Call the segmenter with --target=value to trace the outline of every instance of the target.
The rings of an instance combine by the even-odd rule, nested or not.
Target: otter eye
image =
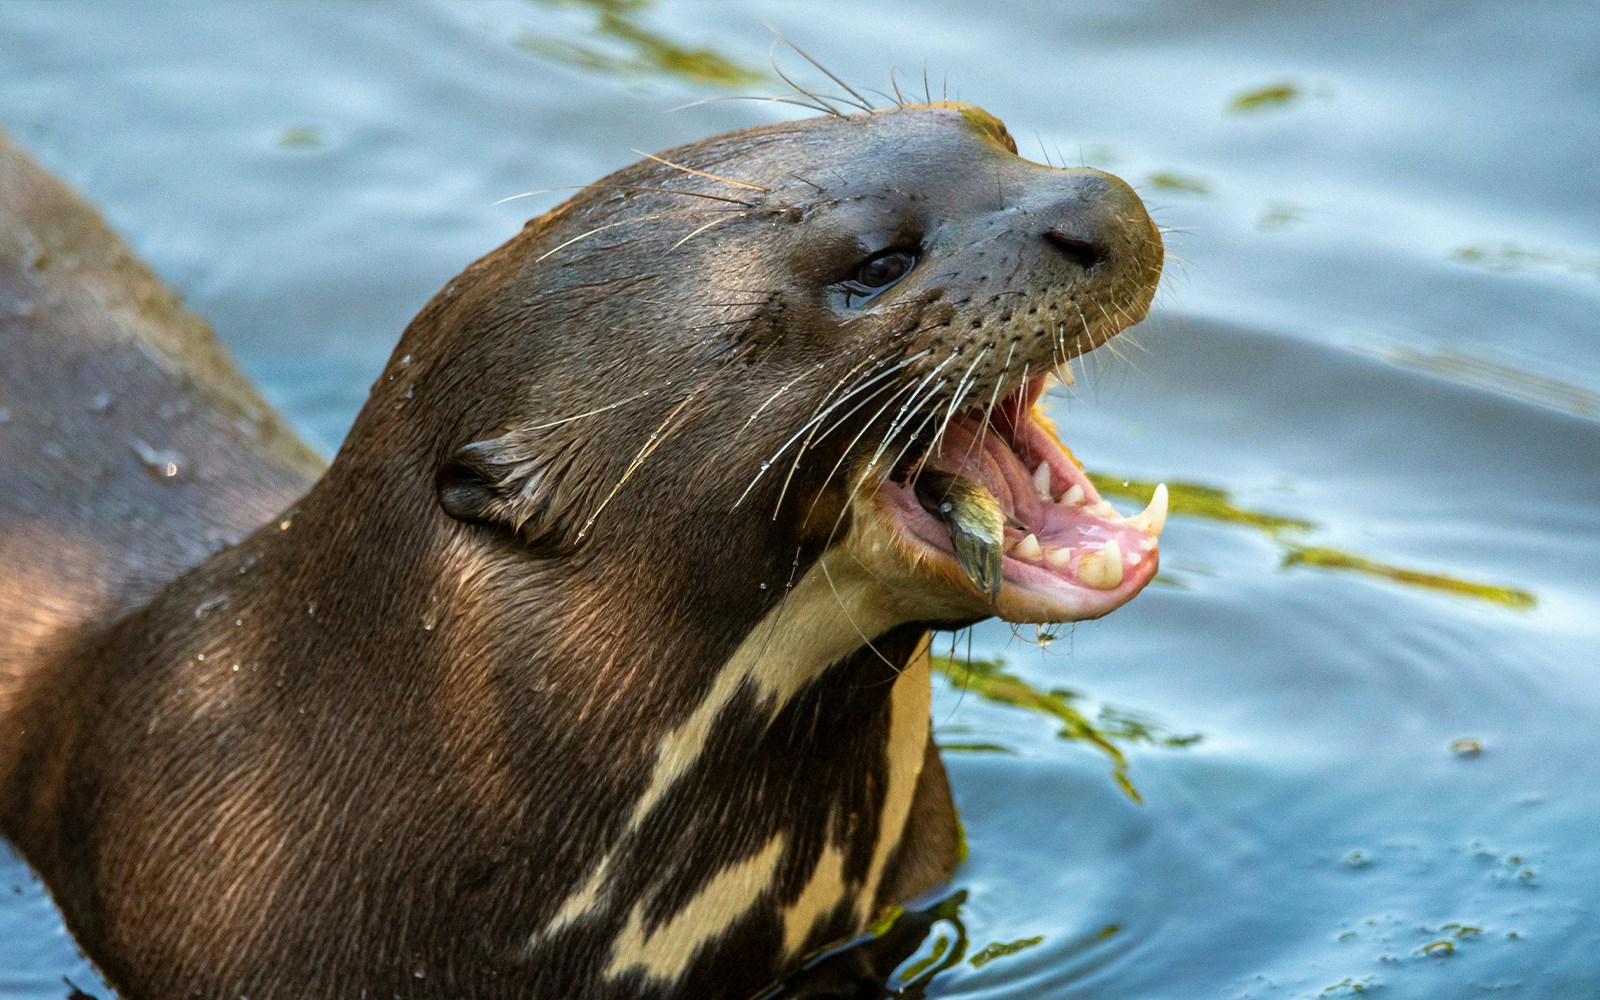
[[[901,280],[916,264],[917,258],[914,253],[906,250],[896,249],[885,251],[863,262],[850,277],[841,283],[848,301],[873,296]]]

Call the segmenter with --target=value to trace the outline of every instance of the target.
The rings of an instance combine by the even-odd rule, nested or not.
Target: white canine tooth
[[[1047,461],[1041,461],[1033,474],[1033,483],[1041,499],[1048,501],[1054,499],[1051,491],[1052,481],[1052,471]]]
[[[1070,547],[1060,547],[1058,548],[1046,548],[1044,554],[1044,561],[1053,568],[1065,570],[1069,564],[1072,555]]]
[[[1075,483],[1058,501],[1062,503],[1076,505],[1082,503],[1085,497],[1084,491],[1081,485]]]
[[[1145,510],[1131,520],[1143,533],[1153,536],[1159,536],[1164,528],[1168,511],[1168,490],[1164,483],[1157,486],[1150,501]]]
[[[1017,544],[1014,550],[1014,556],[1029,562],[1038,562],[1043,554],[1043,549],[1035,534],[1029,533]]]

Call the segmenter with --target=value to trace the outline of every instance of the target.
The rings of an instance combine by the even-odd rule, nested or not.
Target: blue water
[[[955,882],[968,952],[933,979],[929,995],[986,998],[1600,997],[1600,404],[1600,128],[1600,7],[1592,3],[1187,4],[678,3],[603,5],[665,41],[765,71],[771,21],[859,86],[901,86],[978,101],[1007,122],[1026,156],[1111,169],[1135,183],[1166,227],[1172,257],[1155,313],[1115,355],[1092,359],[1054,412],[1077,455],[1114,483],[1181,482],[1227,491],[1228,509],[1183,492],[1163,542],[1162,579],[1123,611],[1040,642],[1032,629],[980,626],[970,648],[1041,691],[1068,687],[1091,719],[1107,704],[1199,741],[1182,747],[1122,739],[1139,805],[1120,789],[1101,750],[1057,735],[1061,722],[940,681],[934,716],[946,753],[972,850]],[[649,49],[597,32],[600,5],[545,3],[8,3],[0,5],[0,124],[83,192],[217,330],[264,392],[321,448],[336,446],[405,320],[456,271],[578,185],[655,148],[786,115],[785,106],[738,101],[671,107],[729,93],[782,93],[771,80],[724,86],[651,65]],[[24,868],[4,856],[0,877],[0,996],[60,999],[63,976],[105,997]],[[985,945],[1034,940],[1009,955],[973,965]],[[924,955],[957,938],[949,922],[936,927]]]

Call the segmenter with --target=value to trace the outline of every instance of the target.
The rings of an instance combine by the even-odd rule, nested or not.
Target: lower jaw
[[[1008,525],[981,550],[992,554],[1002,547],[997,592],[987,593],[960,566],[951,543],[959,519],[948,512],[935,515],[931,497],[917,494],[917,486],[932,490],[912,469],[899,481],[884,481],[875,491],[872,516],[883,519],[910,572],[928,577],[964,598],[974,617],[999,616],[1014,623],[1046,624],[1101,617],[1135,597],[1156,575],[1159,557],[1157,541],[1166,519],[1166,489],[1160,488],[1145,512],[1125,519],[1103,500],[1067,450],[1060,443],[1050,422],[1032,406],[1043,386],[1036,382],[1019,389],[1003,422],[997,418],[986,430],[971,415],[947,428],[941,448],[918,460],[921,466],[963,478],[967,495],[990,498],[976,507],[1004,517]],[[974,535],[967,533],[968,559]]]

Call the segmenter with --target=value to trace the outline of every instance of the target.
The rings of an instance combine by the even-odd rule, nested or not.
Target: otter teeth
[[[1038,562],[1044,555],[1043,549],[1035,534],[1029,533],[1015,545],[1013,553],[1016,557],[1029,562]]]
[[[1108,590],[1117,586],[1123,581],[1123,566],[1120,545],[1116,539],[1108,539],[1102,551],[1086,553],[1080,560],[1077,575],[1084,584],[1097,589]]]
[[[1065,570],[1070,563],[1071,555],[1071,547],[1061,547],[1059,548],[1046,548],[1044,554],[1044,561],[1050,566],[1058,570]]]
[[[1157,486],[1148,505],[1141,513],[1130,519],[1130,523],[1139,528],[1142,533],[1152,536],[1159,536],[1163,531],[1168,511],[1168,490],[1163,482]]]
[[[1033,482],[1037,492],[1042,500],[1049,501],[1055,499],[1051,490],[1052,482],[1052,470],[1047,461],[1041,461],[1033,474]]]
[[[1074,484],[1057,502],[1067,504],[1078,505],[1082,503],[1085,498],[1085,493],[1081,484]]]

